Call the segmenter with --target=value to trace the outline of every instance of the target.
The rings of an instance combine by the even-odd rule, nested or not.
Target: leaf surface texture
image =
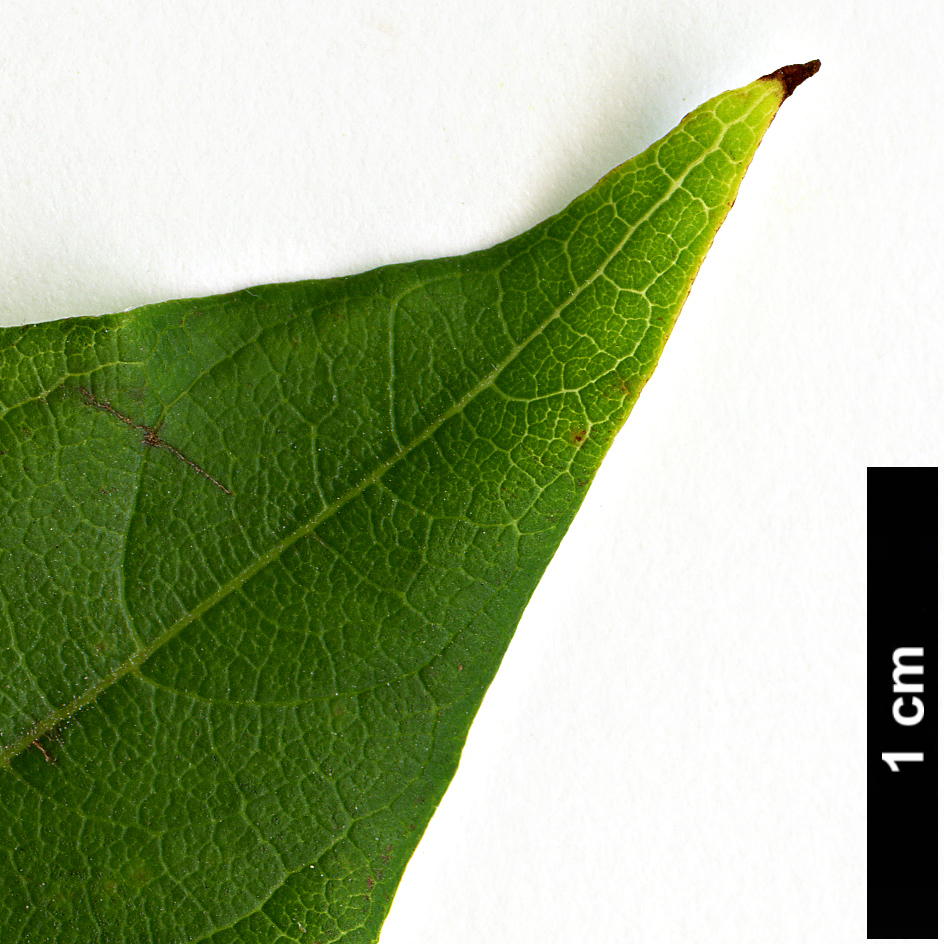
[[[763,134],[791,87],[778,73],[709,101],[643,154],[617,168],[561,212],[518,238],[471,255],[388,267],[346,278],[263,286],[231,294],[0,331],[0,851],[0,936],[4,942],[345,942],[375,942],[401,874],[455,770],[468,729],[531,594],[579,506],[609,444],[652,373],[699,266]]]

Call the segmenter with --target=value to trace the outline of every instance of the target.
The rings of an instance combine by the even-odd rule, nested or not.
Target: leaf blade
[[[125,314],[5,331],[4,439],[23,483],[13,506],[35,509],[7,526],[3,599],[20,699],[0,720],[4,756],[2,802],[14,827],[2,844],[32,879],[9,900],[44,902],[26,918],[10,909],[0,920],[38,937],[53,925],[86,941],[92,928],[131,939],[272,940],[303,931],[350,942],[375,939],[403,867],[455,769],[469,724],[533,589],[577,509],[598,465],[648,377],[754,150],[788,90],[785,78],[770,77],[706,103],[666,137],[540,226],[491,250],[320,282],[261,287],[217,298],[171,302]],[[103,584],[74,594],[86,607],[69,613],[62,585],[80,569],[54,557],[64,543]],[[55,824],[60,864],[16,831],[38,821]],[[57,769],[27,749],[37,734],[79,720],[59,735]],[[44,619],[42,652],[14,619],[17,606]],[[88,851],[115,847],[118,861],[93,878]],[[19,571],[45,574],[51,578],[37,587],[7,583]],[[34,531],[55,519],[53,539]]]

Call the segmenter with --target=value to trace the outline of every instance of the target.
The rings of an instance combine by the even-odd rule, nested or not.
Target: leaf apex
[[[783,95],[784,99],[790,96],[798,86],[810,77],[818,72],[821,66],[821,62],[818,58],[804,64],[798,64],[788,65],[760,78],[760,80],[776,80],[780,82],[783,88]]]

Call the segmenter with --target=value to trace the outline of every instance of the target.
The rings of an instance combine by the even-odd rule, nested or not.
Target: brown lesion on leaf
[[[589,435],[589,429],[585,427],[571,430],[568,435],[571,442],[580,448],[586,441]]]
[[[609,400],[619,400],[624,401],[631,398],[635,400],[638,396],[643,385],[638,378],[624,377],[614,374],[601,389],[601,394]]]
[[[170,443],[159,436],[159,428],[137,423],[129,417],[117,409],[108,401],[97,398],[92,392],[85,388],[78,388],[80,394],[86,404],[109,414],[116,419],[140,433],[142,438],[142,444],[148,447],[165,449],[174,455],[193,470],[206,478],[227,495],[231,497],[233,493],[216,478]]]
[[[191,309],[184,311],[178,321],[178,327],[184,327],[187,322],[199,318],[204,314],[204,310],[200,309]]]
[[[42,744],[38,738],[32,742],[32,746],[36,747],[43,755],[47,763],[55,765],[56,763],[55,759],[50,755]]]

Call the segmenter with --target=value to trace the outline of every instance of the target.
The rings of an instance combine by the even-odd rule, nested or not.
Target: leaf
[[[385,267],[353,277],[279,285],[0,332],[0,567],[2,939],[19,942],[374,942],[404,867],[455,771],[471,721],[535,586],[566,531],[610,443],[654,368],[690,286],[764,132],[785,97],[819,66],[790,66],[705,104],[639,157],[620,166],[561,212],[518,238],[468,256]]]

